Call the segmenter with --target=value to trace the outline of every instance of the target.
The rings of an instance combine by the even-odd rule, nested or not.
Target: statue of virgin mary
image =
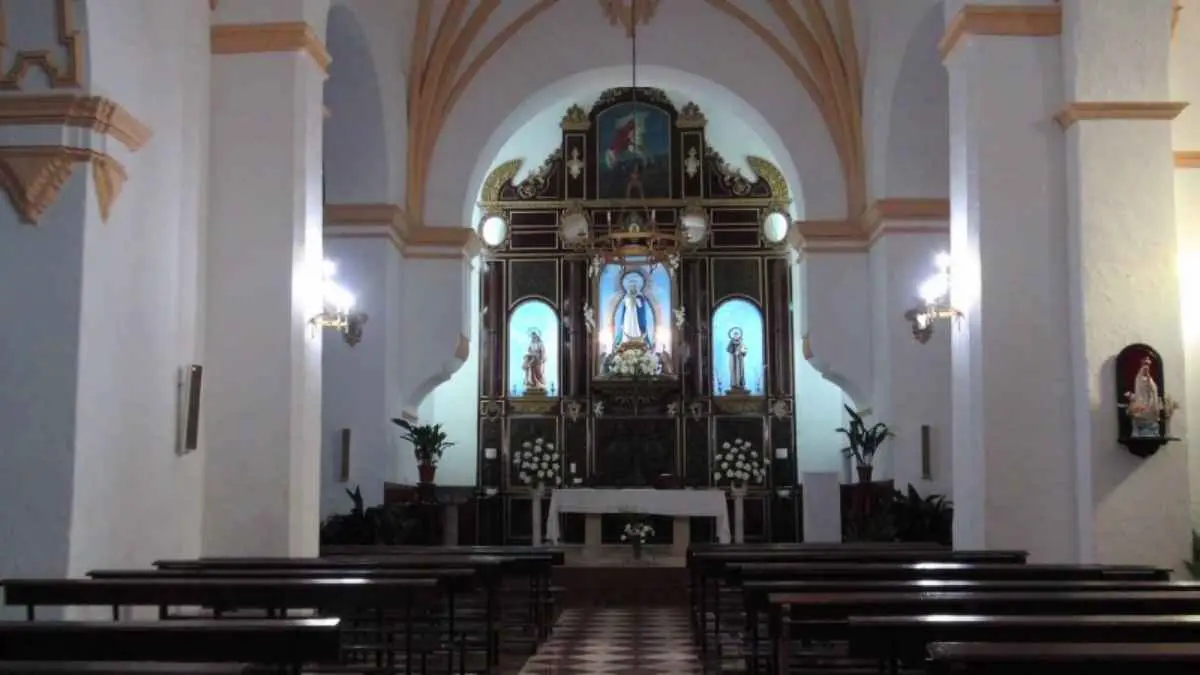
[[[639,273],[633,272],[623,276],[622,283],[625,293],[619,302],[614,319],[615,333],[615,346],[619,347],[624,344],[639,342],[649,344],[650,340],[648,333],[651,309],[648,298],[641,292],[645,280]]]
[[[1157,385],[1151,372],[1152,359],[1147,356],[1143,358],[1133,383],[1133,390],[1125,394],[1127,400],[1126,411],[1130,418],[1133,437],[1156,437],[1161,435],[1161,420],[1165,407]]]

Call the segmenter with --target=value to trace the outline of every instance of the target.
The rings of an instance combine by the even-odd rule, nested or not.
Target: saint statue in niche
[[[1127,401],[1126,410],[1131,422],[1131,436],[1135,438],[1153,438],[1161,436],[1161,419],[1165,409],[1165,405],[1151,371],[1152,359],[1147,355],[1142,358],[1141,364],[1134,379],[1132,390],[1125,393]]]
[[[535,329],[529,332],[530,339],[529,345],[523,360],[522,367],[524,371],[524,381],[526,392],[537,394],[546,392],[546,383],[544,369],[546,358],[546,349],[539,332]]]
[[[638,272],[628,272],[622,279],[622,287],[625,293],[617,307],[615,318],[616,335],[615,346],[619,347],[625,344],[638,342],[649,344],[650,338],[647,332],[650,321],[651,310],[648,299],[643,293],[645,278]]]
[[[726,349],[729,356],[730,388],[730,393],[739,394],[745,394],[748,390],[746,386],[745,359],[747,355],[747,348],[743,340],[743,332],[741,328],[733,327],[728,332],[729,342]]]

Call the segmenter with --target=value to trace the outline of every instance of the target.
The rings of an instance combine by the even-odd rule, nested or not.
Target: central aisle
[[[695,654],[686,609],[673,607],[631,607],[625,608],[565,609],[556,622],[552,637],[522,668],[519,675],[581,675],[604,674],[640,675],[698,675],[703,672],[699,661]]]

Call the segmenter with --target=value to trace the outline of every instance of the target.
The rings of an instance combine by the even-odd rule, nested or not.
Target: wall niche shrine
[[[620,88],[603,91],[590,110],[571,105],[561,120],[561,144],[531,173],[519,180],[522,159],[505,160],[490,173],[482,189],[480,233],[486,247],[480,265],[479,405],[478,456],[481,487],[493,494],[481,531],[493,530],[496,542],[530,541],[531,499],[510,454],[538,437],[560,449],[562,487],[713,486],[713,453],[724,443],[743,438],[762,451],[768,476],[746,496],[746,540],[794,538],[795,508],[789,491],[795,477],[793,326],[788,240],[790,195],[779,168],[762,157],[745,157],[752,176],[732,166],[706,140],[706,117],[694,102],[677,108],[660,89]],[[567,542],[583,541],[583,516],[564,514],[563,533]],[[603,541],[617,541],[622,518],[616,515],[603,518]],[[693,518],[692,540],[710,540],[712,519]],[[656,540],[670,540],[670,520],[663,518]]]

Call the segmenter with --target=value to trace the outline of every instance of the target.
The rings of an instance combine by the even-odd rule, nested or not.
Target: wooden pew
[[[0,621],[0,654],[5,661],[128,661],[132,658],[142,661],[227,663],[252,663],[288,666],[297,673],[303,664],[337,664],[340,652],[338,619],[306,619],[265,621],[209,620],[168,622]]]
[[[411,671],[413,654],[419,650],[422,655],[431,650],[414,642],[414,607],[419,594],[427,594],[438,586],[435,579],[402,579],[3,579],[4,603],[10,606],[25,606],[28,621],[35,620],[35,607],[103,606],[112,607],[114,621],[120,619],[120,607],[157,606],[161,618],[166,618],[168,606],[187,606],[211,608],[215,619],[232,610],[247,609],[266,610],[269,618],[284,617],[288,610],[307,609],[331,612],[343,618],[363,613],[373,618],[369,631],[377,641],[370,650],[375,654],[376,666],[381,668],[394,659],[391,647],[395,632],[402,632],[402,643],[407,667]],[[402,624],[389,624],[385,618],[393,612],[402,613]]]
[[[1002,593],[1031,593],[1060,591],[1087,592],[1137,591],[1144,592],[1190,592],[1200,594],[1200,582],[1102,580],[1098,581],[1048,581],[1033,579],[1004,581],[947,579],[939,580],[872,580],[823,581],[801,580],[749,580],[741,584],[745,616],[745,632],[749,654],[749,671],[757,672],[761,641],[760,616],[765,616],[768,596],[772,594],[839,594],[941,592]]]
[[[519,558],[511,557],[463,555],[401,556],[309,558],[212,558],[189,560],[163,560],[153,563],[157,569],[165,571],[211,571],[244,572],[255,571],[270,572],[294,570],[323,570],[346,572],[368,569],[389,570],[434,570],[442,568],[466,568],[474,570],[484,588],[483,633],[483,650],[491,664],[497,663],[499,654],[498,615],[500,604],[497,597],[502,576],[506,571],[525,575],[532,567],[549,567],[549,556]],[[454,635],[458,627],[455,605],[447,608],[449,634]],[[534,624],[539,638],[544,634],[542,626]]]
[[[1091,675],[1102,669],[1108,672],[1135,672],[1139,675],[1193,675],[1200,670],[1200,644],[1172,643],[1009,643],[959,642],[955,643],[934,643],[929,646],[926,670],[931,675]]]
[[[718,637],[717,651],[720,655],[721,596],[722,584],[730,584],[727,569],[736,565],[770,565],[871,563],[942,562],[954,562],[978,564],[1019,565],[1025,562],[1028,553],[1021,551],[954,551],[943,549],[908,549],[879,547],[875,548],[852,549],[780,550],[754,551],[745,550],[695,551],[692,572],[699,590],[696,605],[692,610],[702,653],[707,654],[708,623],[707,618],[710,594],[710,580],[716,580],[716,591],[713,616],[714,629]]]
[[[0,661],[0,675],[253,675],[255,671],[251,664],[235,663],[181,663],[159,662],[91,662],[61,661]]]
[[[937,642],[1058,643],[1200,643],[1200,615],[1165,615],[1009,616],[969,615],[963,616],[925,615],[920,616],[885,616],[851,617],[846,627],[850,655],[885,661],[894,674],[900,662],[918,662],[925,658],[928,645]]]

